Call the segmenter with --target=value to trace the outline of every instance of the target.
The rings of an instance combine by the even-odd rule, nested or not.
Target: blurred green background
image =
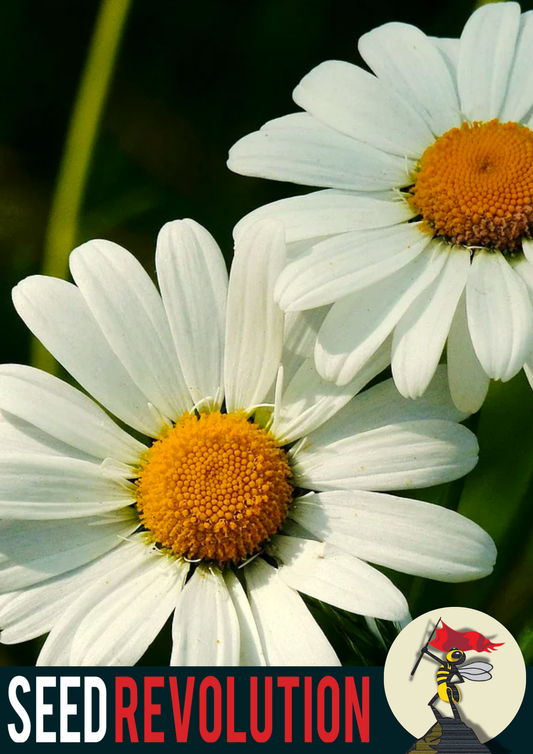
[[[415,4],[380,1],[370,3],[345,0],[208,0],[187,3],[174,0],[132,0],[92,158],[79,221],[77,244],[95,237],[109,238],[134,252],[152,274],[154,268],[153,253],[157,231],[168,220],[190,216],[212,231],[230,261],[232,248],[231,228],[245,213],[269,201],[302,192],[301,188],[233,175],[225,166],[228,149],[237,139],[271,119],[295,110],[290,93],[302,76],[318,63],[331,57],[362,64],[357,51],[357,38],[373,27],[392,20],[413,23],[432,36],[457,37],[475,5],[461,0],[426,3],[422,14]],[[0,277],[0,355],[2,362],[30,362],[30,336],[12,308],[10,290],[21,278],[41,271],[47,225],[65,140],[100,3],[93,0],[9,0],[0,5]],[[480,420],[484,463],[467,483],[473,486],[465,512],[481,523],[479,511],[487,511],[488,530],[506,537],[500,570],[486,581],[459,587],[411,583],[413,579],[397,580],[410,594],[417,613],[444,604],[466,604],[488,610],[523,636],[533,618],[531,584],[532,546],[526,535],[533,523],[533,507],[530,503],[533,447],[530,437],[523,446],[524,415],[533,416],[533,398],[520,375],[502,401],[496,387]],[[36,644],[0,647],[0,664],[33,664],[36,656]],[[456,506],[462,487],[435,491],[423,496]],[[511,524],[501,527],[500,506],[515,482]],[[503,483],[500,496],[487,503],[484,490],[495,482],[485,474],[493,469]],[[506,426],[505,434],[494,440],[493,421]],[[522,10],[533,8],[533,0],[522,4]],[[148,660],[167,662],[154,654]],[[513,592],[513,573],[518,580]]]

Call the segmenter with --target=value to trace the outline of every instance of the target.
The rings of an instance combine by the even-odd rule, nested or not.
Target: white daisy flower
[[[507,381],[523,368],[533,385],[533,84],[533,12],[521,14],[519,5],[511,2],[484,5],[471,16],[460,39],[432,39],[411,25],[391,22],[362,36],[358,50],[375,75],[346,62],[326,61],[306,75],[294,92],[294,101],[306,111],[279,118],[238,142],[230,151],[229,167],[237,172],[331,189],[280,201],[254,212],[237,226],[236,236],[260,217],[278,217],[287,224],[287,240],[294,245],[287,264],[274,293],[283,310],[304,310],[335,302],[320,328],[315,354],[318,371],[327,379],[345,385],[392,332],[392,370],[397,387],[404,396],[415,398],[423,394],[432,378],[447,340],[448,373],[454,402],[465,411],[475,412],[483,403],[490,379]]]
[[[464,417],[453,404],[440,373],[423,399],[414,405],[400,397],[390,380],[350,400],[384,365],[384,349],[344,388],[322,381],[306,355],[323,312],[288,315],[284,335],[284,317],[271,295],[285,258],[284,229],[274,220],[255,224],[238,243],[229,283],[223,258],[212,236],[191,220],[166,224],[158,238],[156,264],[161,295],[133,255],[109,241],[91,241],[74,251],[69,261],[75,284],[40,276],[27,278],[14,289],[14,305],[30,329],[94,399],[49,374],[26,366],[6,365],[0,368],[0,496],[1,640],[11,644],[50,632],[38,660],[41,665],[131,665],[138,660],[173,612],[171,665],[336,665],[336,655],[299,592],[359,614],[391,620],[404,620],[409,610],[402,594],[383,573],[366,562],[446,581],[474,580],[491,572],[495,557],[494,543],[479,526],[450,510],[386,493],[393,490],[438,484],[466,474],[476,463],[477,445],[474,435],[456,422]],[[95,401],[136,432],[136,437],[122,429]]]

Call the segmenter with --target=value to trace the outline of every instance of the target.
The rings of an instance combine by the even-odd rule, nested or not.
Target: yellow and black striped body
[[[445,702],[449,703],[448,690],[449,688],[451,691],[453,700],[456,704],[460,702],[461,696],[460,691],[454,683],[451,683],[451,679],[455,673],[455,669],[450,661],[445,661],[440,666],[437,672],[438,695]]]

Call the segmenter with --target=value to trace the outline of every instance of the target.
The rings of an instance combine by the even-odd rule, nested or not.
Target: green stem
[[[43,267],[43,273],[65,279],[68,274],[68,256],[77,243],[79,213],[82,203],[92,155],[104,106],[116,60],[125,23],[132,0],[103,0],[96,23],[72,115],[58,177],[46,234]],[[37,367],[53,373],[57,371],[57,363],[38,341],[32,343],[32,363]]]

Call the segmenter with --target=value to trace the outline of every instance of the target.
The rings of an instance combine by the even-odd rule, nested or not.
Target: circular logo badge
[[[435,747],[440,739],[456,736],[470,736],[472,730],[480,743],[490,740],[506,728],[518,712],[525,692],[526,670],[522,654],[516,641],[507,629],[491,616],[473,609],[460,607],[447,607],[429,612],[415,619],[404,628],[391,646],[384,668],[385,693],[392,712],[401,725],[423,744]]]

